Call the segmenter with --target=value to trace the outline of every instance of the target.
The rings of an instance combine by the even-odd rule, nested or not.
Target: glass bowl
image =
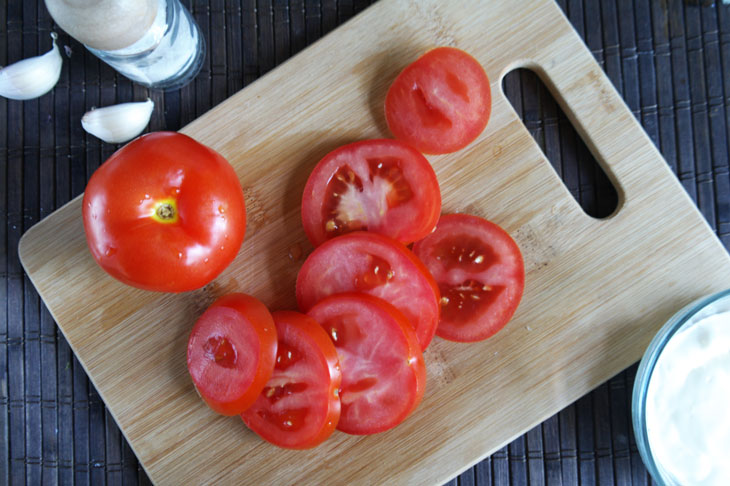
[[[637,446],[643,461],[651,475],[659,485],[676,485],[680,484],[660,461],[653,454],[647,428],[646,417],[647,393],[657,361],[669,342],[678,332],[688,329],[695,324],[708,317],[717,314],[730,311],[730,289],[705,297],[701,298],[683,308],[665,323],[650,343],[639,365],[634,383],[632,399],[632,420]]]

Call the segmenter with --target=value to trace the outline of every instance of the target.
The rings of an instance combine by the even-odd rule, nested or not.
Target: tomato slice
[[[304,190],[302,202],[302,219],[305,232],[314,246],[336,236],[358,230],[365,230],[383,234],[406,244],[422,238],[432,231],[440,215],[441,197],[438,182],[432,167],[422,154],[405,143],[396,140],[377,139],[357,142],[340,147],[329,153],[319,162],[310,175]]]
[[[426,349],[435,334],[439,313],[439,292],[435,281],[421,261],[406,247],[394,240],[379,234],[366,232],[353,232],[327,241],[315,249],[305,261],[298,274],[296,288],[298,306],[305,312],[324,297],[341,292],[362,292],[381,298],[398,308],[408,319],[415,330],[422,349]]]
[[[392,428],[399,424],[417,407],[425,391],[426,370],[419,343],[406,317],[394,307],[381,299],[360,293],[342,293],[325,298],[309,310],[308,314],[320,323],[330,335],[339,356],[342,372],[342,382],[340,396],[342,408],[338,429],[349,434],[361,435],[378,433]]]
[[[314,319],[303,314],[289,311],[277,311],[272,314],[278,335],[278,349],[275,367],[271,377],[256,402],[241,415],[246,425],[266,441],[284,448],[303,449],[314,447],[330,436],[335,429],[340,416],[340,400],[338,395],[342,377],[336,350],[328,335]]]
[[[254,403],[272,374],[277,351],[277,336],[274,322],[267,308],[258,300],[248,295],[237,293],[221,297],[207,309],[194,325],[188,342],[187,357],[188,370],[201,397],[213,410],[224,415],[238,415]]]
[[[473,141],[486,127],[491,111],[491,94],[489,80],[483,68],[472,56],[461,50],[451,47],[442,47],[431,50],[406,67],[393,82],[386,96],[385,113],[388,126],[396,138],[406,141],[420,151],[429,154],[443,154],[460,150]]]
[[[519,248],[507,232],[497,225],[479,217],[462,214],[450,214],[441,217],[434,232],[414,245],[413,251],[426,265],[438,283],[441,294],[441,315],[436,334],[445,339],[462,342],[473,342],[488,338],[504,327],[514,314],[522,297],[525,277],[523,260]]]

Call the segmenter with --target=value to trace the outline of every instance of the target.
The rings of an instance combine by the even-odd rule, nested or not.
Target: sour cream
[[[677,332],[668,342],[658,358],[647,389],[645,414],[647,434],[652,454],[658,466],[679,485],[713,485],[730,486],[730,312],[724,312],[703,318]]]

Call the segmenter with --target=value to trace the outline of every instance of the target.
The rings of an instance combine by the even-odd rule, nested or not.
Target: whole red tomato
[[[171,292],[182,292],[202,287],[219,275],[234,259],[244,238],[246,219],[244,197],[237,175],[231,165],[218,153],[185,135],[173,132],[155,132],[137,138],[114,153],[92,176],[86,188],[83,201],[83,220],[89,249],[100,266],[113,277],[125,283],[142,289]]]

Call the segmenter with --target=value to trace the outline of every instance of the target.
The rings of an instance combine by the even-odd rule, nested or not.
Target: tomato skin
[[[326,296],[344,292],[362,292],[381,298],[394,306],[406,316],[415,330],[422,349],[426,349],[435,334],[438,323],[440,294],[436,282],[422,262],[402,244],[383,235],[367,232],[353,232],[329,240],[318,247],[307,257],[297,276],[296,295],[299,308],[305,312]]]
[[[213,303],[197,321],[193,328],[188,342],[187,355],[188,370],[199,394],[212,410],[224,415],[239,415],[255,402],[273,372],[277,351],[277,334],[273,319],[265,305],[253,297],[239,292],[221,297]]]
[[[371,139],[344,145],[327,154],[312,171],[305,186],[301,208],[304,230],[312,244],[316,246],[337,235],[361,229],[386,235],[406,244],[422,238],[432,231],[439,217],[441,205],[441,196],[437,178],[430,164],[421,153],[405,143],[397,140]],[[356,181],[343,181],[351,174]]]
[[[121,148],[99,167],[89,180],[83,199],[83,219],[88,246],[94,259],[111,276],[131,286],[153,291],[180,292],[201,288],[219,275],[235,258],[244,238],[246,219],[244,196],[235,170],[221,155],[183,134],[172,132],[156,132],[141,136]],[[173,208],[174,218],[163,221],[154,208],[166,205]]]
[[[402,422],[416,409],[424,394],[426,383],[426,370],[419,342],[407,318],[397,309],[383,300],[364,293],[347,292],[326,297],[309,310],[308,315],[313,316],[330,335],[338,352],[342,369],[342,390],[340,394],[342,411],[337,429],[346,433],[356,435],[366,435],[378,433],[391,429]]]
[[[272,313],[279,339],[279,345],[274,373],[253,405],[242,413],[241,417],[248,427],[265,440],[280,447],[294,449],[306,449],[314,447],[326,440],[333,432],[339,420],[341,408],[338,392],[342,377],[336,349],[321,326],[311,317],[292,311],[277,311]],[[299,423],[295,423],[287,430],[281,426],[282,419],[291,420],[300,418]],[[302,393],[307,403],[300,404]]]
[[[385,106],[386,121],[394,136],[407,142],[422,152],[428,154],[443,154],[458,151],[466,146],[479,136],[486,126],[491,112],[491,91],[488,77],[479,62],[462,50],[451,47],[440,47],[427,52],[405,68],[395,79],[386,95]]]
[[[487,339],[503,328],[513,316],[523,295],[525,280],[524,262],[519,247],[505,230],[493,223],[477,216],[462,214],[449,214],[441,217],[434,232],[422,240],[414,244],[413,251],[424,262],[438,283],[441,294],[441,316],[436,334],[444,339],[460,342],[473,342]]]

